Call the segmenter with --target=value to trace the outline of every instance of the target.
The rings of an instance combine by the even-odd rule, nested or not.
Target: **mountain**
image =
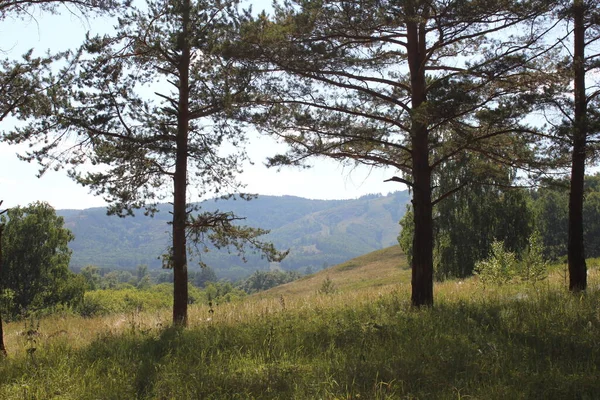
[[[314,200],[291,196],[260,196],[252,201],[239,200],[209,200],[200,204],[203,210],[214,210],[231,211],[240,216],[246,217],[244,224],[271,230],[265,239],[271,241],[280,249],[291,249],[290,254],[279,266],[285,270],[314,271],[336,264],[357,256],[395,244],[400,228],[398,222],[403,216],[410,197],[405,190],[387,195],[367,195],[358,199],[344,200]],[[170,237],[170,204],[159,205],[159,212],[152,218],[140,214],[133,217],[121,218],[114,216],[107,216],[105,208],[93,208],[82,210],[58,210],[58,214],[64,217],[66,226],[74,233],[75,239],[70,245],[72,251],[71,268],[75,270],[90,264],[105,268],[122,269],[134,269],[137,265],[145,264],[152,268],[161,268],[160,256],[167,250]],[[237,255],[222,251],[212,250],[206,253],[192,255],[189,267],[194,268],[199,258],[214,269],[220,278],[237,279],[245,276],[258,269],[269,269],[269,263],[256,255],[249,255],[246,264]]]

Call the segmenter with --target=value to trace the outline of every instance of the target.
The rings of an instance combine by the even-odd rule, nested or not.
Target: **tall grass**
[[[342,285],[335,292],[300,296],[265,298],[249,298],[244,301],[216,306],[211,314],[205,305],[193,306],[190,311],[191,328],[184,330],[167,327],[168,312],[131,313],[87,319],[66,315],[41,320],[39,329],[29,335],[24,325],[9,324],[7,328],[10,357],[0,363],[0,399],[11,399],[388,399],[404,398],[411,399],[591,399],[600,397],[600,347],[600,293],[597,289],[597,274],[590,274],[591,289],[585,294],[573,295],[563,290],[556,277],[534,287],[522,285],[484,289],[472,280],[447,282],[436,286],[436,306],[432,309],[415,310],[408,305],[409,287],[405,284],[366,290],[345,290]]]

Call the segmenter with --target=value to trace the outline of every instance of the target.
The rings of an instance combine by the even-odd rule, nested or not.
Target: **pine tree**
[[[190,197],[227,196],[242,189],[236,178],[246,157],[243,147],[245,140],[245,126],[239,122],[254,99],[252,65],[234,61],[226,55],[227,43],[236,39],[241,16],[236,0],[150,0],[141,8],[131,8],[119,18],[115,34],[88,38],[76,61],[79,67],[68,88],[54,93],[52,112],[8,136],[12,142],[28,141],[38,145],[25,158],[36,159],[46,168],[62,163],[73,166],[69,175],[109,201],[109,213],[121,216],[133,215],[136,209],[144,208],[152,216],[158,201],[172,198],[172,245],[164,259],[164,266],[174,270],[173,323],[185,326],[187,322],[188,287],[187,260],[188,245],[232,247],[242,254],[247,243],[273,260],[283,257],[272,246],[257,239],[267,231],[238,225],[240,218],[229,212],[217,211],[194,214],[200,207],[187,203]],[[89,170],[90,163],[99,167]],[[252,198],[242,194],[240,198]]]
[[[351,163],[391,167],[398,171],[398,175],[388,179],[408,185],[411,190],[415,231],[412,262],[412,303],[416,306],[433,304],[433,209],[435,205],[469,183],[464,181],[434,197],[434,171],[450,161],[474,152],[484,156],[491,164],[500,163],[515,167],[532,157],[527,144],[535,130],[527,125],[523,118],[531,109],[535,91],[546,77],[534,68],[536,57],[546,50],[539,43],[544,32],[539,21],[550,10],[545,2],[477,1],[328,1],[288,1],[276,10],[273,20],[263,15],[245,29],[247,57],[264,62],[264,67],[287,72],[288,80],[283,80],[281,71],[273,74],[273,81],[266,80],[265,86],[271,93],[269,113],[255,116],[274,134],[284,138],[291,147],[290,152],[271,158],[272,165],[300,164],[310,156],[324,156]]]
[[[53,73],[53,66],[56,62],[65,58],[67,52],[37,56],[33,56],[33,49],[22,55],[20,60],[6,58],[0,60],[0,122],[10,115],[15,115],[22,118],[35,115],[39,109],[44,109],[47,104],[46,90],[61,84],[62,80],[61,74]],[[79,14],[83,19],[91,15],[108,14],[114,13],[128,6],[130,0],[2,0],[0,4],[0,24],[8,18],[22,18],[42,12],[48,14],[58,14],[62,9],[74,14]],[[0,49],[1,54],[6,49]]]

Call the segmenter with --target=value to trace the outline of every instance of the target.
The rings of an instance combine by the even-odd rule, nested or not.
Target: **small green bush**
[[[336,291],[335,285],[328,275],[324,281],[323,281],[321,286],[319,290],[318,289],[319,294],[325,294],[327,295],[335,293]]]
[[[500,285],[508,283],[517,278],[522,281],[534,284],[545,279],[548,275],[548,264],[543,257],[543,249],[541,242],[540,235],[536,232],[529,237],[527,248],[519,261],[515,253],[506,251],[502,242],[496,241],[493,242],[490,256],[486,259],[477,263],[474,272],[479,278],[483,285]]]
[[[510,282],[517,272],[517,259],[515,253],[511,252],[505,250],[503,242],[497,241],[493,241],[491,248],[491,253],[488,259],[477,262],[474,271],[475,275],[477,275],[484,286],[491,285],[489,284],[501,285]]]
[[[547,278],[548,274],[548,264],[543,257],[543,247],[541,243],[541,238],[540,233],[536,232],[529,237],[527,249],[519,265],[518,274],[521,280],[535,284],[536,283]]]

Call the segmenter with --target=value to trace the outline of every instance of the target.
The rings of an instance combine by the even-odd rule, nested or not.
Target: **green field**
[[[84,318],[65,311],[33,322],[7,323],[4,334],[10,357],[0,363],[0,399],[422,399],[592,399],[600,397],[600,282],[597,264],[590,263],[588,293],[575,295],[566,292],[563,267],[556,267],[549,279],[535,285],[516,284],[484,289],[475,279],[436,284],[436,307],[419,311],[410,307],[410,272],[403,257],[395,246],[354,259],[295,282],[233,302],[212,306],[199,304],[190,306],[190,329],[180,330],[169,327],[170,310],[139,311]]]

